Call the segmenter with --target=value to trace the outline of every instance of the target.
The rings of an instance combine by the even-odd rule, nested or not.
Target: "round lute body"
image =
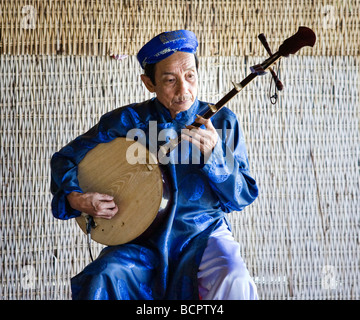
[[[97,145],[94,149],[90,150],[79,164],[78,169],[78,178],[81,189],[85,192],[97,192],[113,196],[119,210],[115,216],[111,219],[94,218],[95,225],[91,231],[91,237],[94,241],[106,245],[117,245],[126,243],[151,234],[166,214],[170,199],[166,190],[167,186],[164,170],[157,164],[156,157],[145,147],[138,142],[124,138],[117,138],[110,142]],[[75,219],[82,230],[86,233],[86,214],[83,214]]]

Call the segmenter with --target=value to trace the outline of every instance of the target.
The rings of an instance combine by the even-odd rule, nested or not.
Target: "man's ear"
[[[152,93],[156,92],[155,91],[155,87],[150,78],[144,74],[141,74],[141,79],[142,81],[145,85],[148,90]]]

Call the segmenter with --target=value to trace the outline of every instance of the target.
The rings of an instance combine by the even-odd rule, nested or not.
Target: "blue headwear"
[[[147,64],[151,64],[156,63],[170,56],[175,52],[180,51],[184,52],[195,53],[198,46],[198,42],[196,36],[192,31],[184,30],[178,30],[176,31],[164,32],[158,35],[152,39],[141,48],[137,55],[137,58],[143,70]]]

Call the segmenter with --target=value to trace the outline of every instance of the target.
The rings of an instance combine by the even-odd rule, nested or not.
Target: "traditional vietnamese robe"
[[[258,190],[255,180],[250,176],[248,160],[244,138],[235,114],[225,107],[210,119],[220,135],[218,142],[206,164],[202,163],[203,158],[198,149],[184,140],[179,148],[185,148],[186,153],[173,151],[168,166],[173,201],[170,212],[160,228],[148,240],[104,248],[97,258],[71,280],[73,299],[199,299],[197,276],[200,262],[210,234],[226,219],[226,214],[232,211],[240,211],[255,200],[258,194]],[[198,100],[186,111],[180,112],[173,120],[168,110],[154,97],[146,102],[132,104],[112,111],[102,116],[98,124],[53,155],[51,162],[52,175],[51,188],[53,194],[52,209],[54,217],[61,219],[67,219],[79,216],[80,212],[71,208],[65,196],[73,191],[82,192],[77,179],[77,165],[90,150],[100,143],[108,142],[117,137],[125,137],[130,129],[137,128],[140,135],[143,131],[147,137],[147,143],[149,148],[149,123],[156,124],[158,132],[164,129],[172,129],[172,133],[180,134],[181,129],[195,121],[197,115],[207,108],[207,103]],[[191,156],[196,153],[201,155],[197,158]]]

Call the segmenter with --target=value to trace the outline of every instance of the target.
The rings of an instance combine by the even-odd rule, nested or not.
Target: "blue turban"
[[[176,31],[164,32],[158,35],[152,39],[141,48],[137,55],[137,58],[143,70],[147,64],[151,64],[156,63],[168,57],[174,53],[178,51],[193,53],[194,54],[198,46],[198,42],[196,36],[192,31],[184,30],[178,30]]]

